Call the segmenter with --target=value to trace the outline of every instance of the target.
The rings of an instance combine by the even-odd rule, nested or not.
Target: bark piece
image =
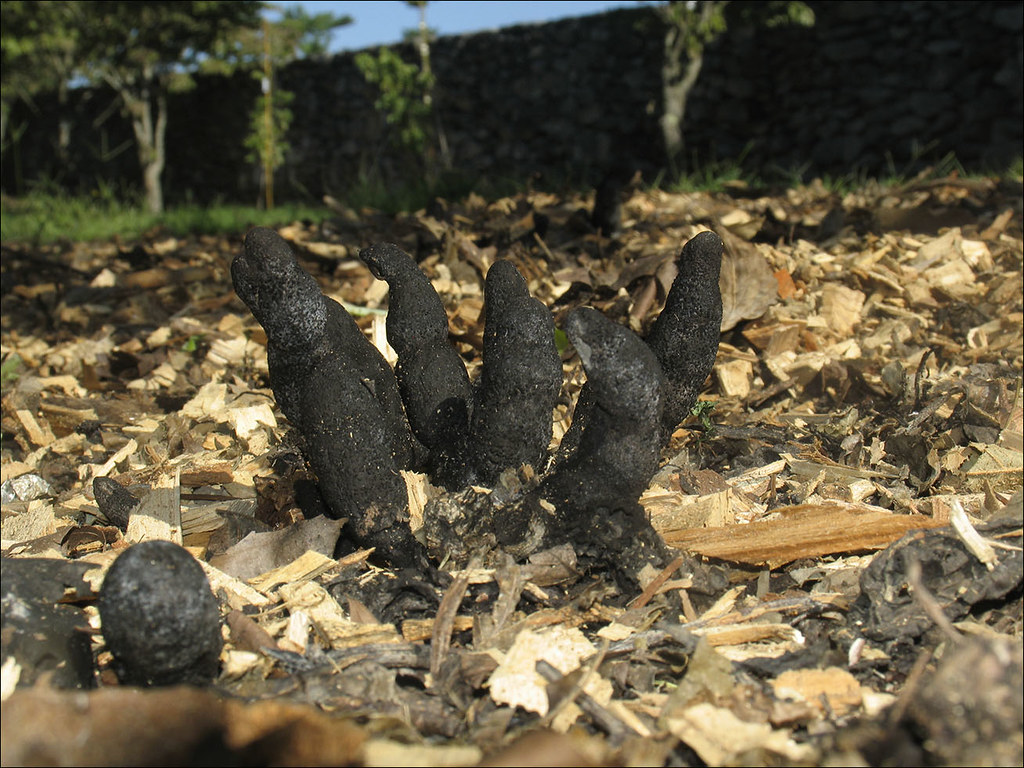
[[[465,474],[464,454],[472,400],[470,380],[464,364],[448,338],[448,321],[443,304],[430,282],[411,257],[395,245],[383,243],[371,246],[359,252],[360,258],[377,278],[388,282],[390,300],[386,324],[388,342],[399,356],[395,372],[410,424],[416,436],[431,452],[431,474],[448,488],[456,488],[464,484]]]
[[[486,316],[482,373],[477,383],[468,456],[474,467],[479,481],[493,486],[502,470],[529,464],[539,471],[543,469],[552,432],[552,415],[561,387],[562,367],[555,341],[553,320],[548,309],[539,301],[530,296],[525,279],[510,261],[500,260],[492,265],[486,276],[485,295]]]
[[[833,502],[825,504],[803,504],[777,510],[778,516],[771,520],[760,520],[747,524],[662,531],[666,542],[672,546],[709,557],[774,568],[799,559],[885,547],[908,531],[940,526],[942,522],[920,515],[900,515],[868,505]]]
[[[181,517],[180,488],[178,469],[173,474],[165,475],[159,478],[150,492],[131,512],[125,535],[126,542],[134,543],[156,539],[167,540],[179,545],[183,543]]]
[[[108,521],[123,531],[127,530],[129,519],[132,513],[140,505],[140,500],[112,478],[101,476],[93,479],[93,490],[95,499],[100,512]]]

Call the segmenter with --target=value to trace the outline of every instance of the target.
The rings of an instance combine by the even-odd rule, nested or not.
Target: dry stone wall
[[[869,2],[809,3],[817,14],[814,27],[750,27],[733,16],[727,33],[707,49],[703,70],[689,102],[685,125],[688,157],[699,165],[742,157],[745,166],[766,171],[842,174],[857,169],[879,174],[908,170],[952,152],[969,168],[1003,168],[1023,151],[1024,4],[1017,2]],[[438,39],[432,48],[432,65],[438,79],[437,112],[455,166],[466,178],[523,179],[535,177],[594,184],[607,170],[640,168],[649,180],[665,165],[658,125],[663,27],[651,8],[637,7],[593,16]],[[316,198],[325,193],[339,196],[373,170],[389,180],[420,171],[414,162],[394,151],[386,125],[373,108],[374,90],[364,82],[349,52],[326,59],[297,62],[280,71],[280,84],[295,93],[288,163],[279,173],[278,194]],[[203,79],[197,89],[174,98],[165,182],[169,198],[257,200],[259,179],[240,145],[257,85],[250,77]],[[7,191],[37,174],[59,177],[66,183],[92,184],[96,178],[137,179],[129,128],[117,114],[98,120],[113,98],[100,90],[75,93],[72,160],[54,167],[55,118],[41,99],[38,114],[16,113],[10,125],[25,125],[16,165],[10,149],[4,153],[3,178]],[[398,46],[405,58],[416,61],[411,46]],[[738,14],[742,4],[732,3],[728,12]]]

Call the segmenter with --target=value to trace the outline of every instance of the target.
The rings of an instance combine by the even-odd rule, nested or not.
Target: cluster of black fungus
[[[283,411],[304,438],[307,456],[332,514],[347,518],[351,536],[395,567],[422,563],[423,548],[409,533],[406,493],[398,469],[419,469],[453,493],[428,506],[424,525],[435,556],[463,557],[477,544],[499,546],[517,556],[566,541],[615,555],[638,538],[656,549],[657,540],[637,501],[657,468],[661,447],[689,412],[714,363],[722,312],[718,282],[723,245],[715,233],[702,232],[685,245],[678,261],[679,272],[662,311],[646,341],[592,309],[580,308],[568,314],[565,330],[582,361],[588,379],[554,469],[516,499],[469,500],[468,485],[494,485],[503,472],[528,464],[542,473],[552,432],[552,413],[561,387],[561,367],[550,311],[530,296],[524,279],[510,261],[496,261],[486,276],[483,366],[474,384],[448,336],[448,320],[440,299],[413,259],[393,244],[377,244],[359,253],[373,274],[389,283],[388,340],[399,358],[393,372],[340,306],[322,295],[314,279],[302,270],[285,241],[269,229],[253,229],[231,267],[235,288],[267,332],[270,382]]]

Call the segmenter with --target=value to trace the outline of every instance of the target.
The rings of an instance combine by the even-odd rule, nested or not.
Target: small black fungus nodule
[[[100,591],[99,610],[103,637],[114,658],[114,668],[121,683],[144,686],[185,684],[208,685],[217,674],[222,641],[218,607],[203,569],[188,551],[173,542],[154,540],[136,544],[124,551],[110,567]]]

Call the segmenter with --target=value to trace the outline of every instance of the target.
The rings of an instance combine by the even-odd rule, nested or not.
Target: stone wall
[[[815,27],[753,27],[740,22],[741,3],[730,4],[730,30],[706,51],[704,68],[689,102],[685,126],[687,153],[699,165],[741,157],[746,167],[765,171],[842,174],[857,169],[875,174],[910,170],[953,151],[967,168],[1002,168],[1021,153],[1024,140],[1024,4],[1017,2],[809,2],[817,16]],[[455,165],[465,177],[522,180],[538,174],[553,181],[593,183],[611,168],[641,168],[650,180],[665,163],[658,129],[662,27],[651,8],[639,7],[587,17],[439,39],[432,48],[432,64],[438,79],[437,110]],[[388,180],[419,172],[413,163],[389,150],[387,127],[372,107],[374,95],[347,54],[295,63],[280,72],[281,85],[295,93],[290,156],[277,181],[278,195],[317,198],[326,192],[339,197],[362,176],[378,169]],[[254,202],[259,196],[259,174],[245,161],[241,141],[257,85],[250,77],[203,79],[196,90],[174,97],[165,185],[169,200],[226,198]],[[51,138],[57,134],[52,102],[38,101],[38,114],[15,112],[11,126],[26,126],[17,149],[4,152],[3,183],[8,192],[35,175],[48,175],[70,185],[93,185],[97,178],[136,180],[137,168],[128,127],[116,112],[99,119],[113,98],[101,91],[77,91],[73,102],[75,146],[72,161],[56,164]],[[415,60],[411,47],[398,46],[405,58]]]

